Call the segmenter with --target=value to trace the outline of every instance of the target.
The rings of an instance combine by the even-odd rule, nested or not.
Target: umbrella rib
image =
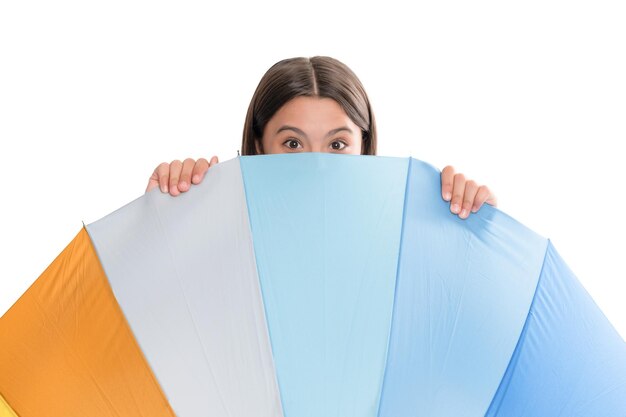
[[[185,292],[181,276],[176,262],[174,262],[175,258],[174,253],[170,244],[170,240],[161,218],[161,214],[156,204],[154,204],[157,220],[165,238],[166,245],[171,259],[177,282],[180,288],[181,294],[185,302],[185,306],[192,323],[195,334],[199,344],[200,344],[202,352],[204,358],[221,403],[228,416],[232,416],[227,406],[222,393],[217,382],[213,369],[210,362],[195,319],[189,303],[188,297]]]

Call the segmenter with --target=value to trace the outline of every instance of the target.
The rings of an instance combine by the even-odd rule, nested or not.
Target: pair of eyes
[[[293,138],[290,138],[282,143],[285,145],[290,149],[298,149],[297,145],[300,145],[300,143],[297,139]],[[341,150],[345,149],[348,145],[345,141],[341,140],[336,140],[331,143],[333,147],[333,150]],[[338,148],[333,146],[333,145],[337,144],[342,145],[344,146]],[[293,147],[289,145],[296,143],[296,147]]]

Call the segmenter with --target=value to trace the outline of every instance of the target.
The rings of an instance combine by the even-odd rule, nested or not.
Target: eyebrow
[[[276,133],[277,134],[283,131],[287,130],[291,130],[304,137],[308,139],[307,135],[300,129],[296,127],[287,125],[284,125],[278,129]],[[341,131],[346,131],[350,133],[354,133],[349,127],[345,126],[343,126],[333,129],[327,133],[326,137],[332,136],[333,135]]]

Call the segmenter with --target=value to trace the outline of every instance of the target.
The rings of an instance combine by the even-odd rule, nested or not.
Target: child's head
[[[366,92],[355,74],[344,63],[329,57],[317,56],[310,58],[301,57],[282,60],[275,64],[265,73],[256,90],[249,106],[245,122],[241,149],[243,155],[278,153],[296,151],[329,152],[376,155],[376,129],[374,116]]]

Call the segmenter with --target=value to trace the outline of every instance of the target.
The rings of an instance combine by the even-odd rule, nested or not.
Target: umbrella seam
[[[548,252],[550,244],[550,239],[548,238],[546,243],[546,247],[541,267],[535,288],[534,294],[527,313],[526,318],[515,347],[511,353],[511,357],[500,380],[498,387],[495,391],[489,406],[485,412],[485,417],[490,415],[497,416],[498,412],[502,404],[502,400],[497,406],[496,411],[491,411],[502,388],[506,394],[508,389],[510,380],[505,382],[505,378],[509,372],[509,370],[516,366],[518,357],[516,354],[524,343],[529,323],[529,319],[537,298],[537,292],[541,282]]]
[[[407,199],[407,195],[412,163],[412,157],[409,157],[408,160],[404,194],[403,208],[402,215],[402,220],[400,228],[400,236],[398,248],[398,252],[396,269],[393,298],[390,320],[390,326],[385,354],[383,377],[378,398],[378,406],[375,416],[380,417],[381,405],[385,387],[385,382],[387,374],[389,355],[389,349],[394,326],[394,315],[398,285],[399,268],[401,263],[400,261],[402,253],[402,248],[406,211]]]

